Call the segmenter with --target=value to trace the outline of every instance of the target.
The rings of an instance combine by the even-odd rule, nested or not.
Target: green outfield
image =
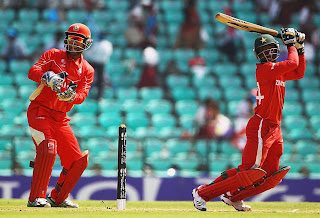
[[[0,217],[75,217],[158,217],[173,217],[177,218],[182,217],[191,217],[195,218],[202,217],[270,217],[274,218],[277,217],[307,217],[320,217],[320,203],[296,203],[270,202],[248,203],[254,209],[250,212],[237,212],[231,207],[226,205],[221,202],[208,202],[208,212],[202,212],[198,211],[193,207],[192,202],[137,202],[127,202],[127,209],[123,211],[118,211],[116,208],[116,201],[75,201],[80,205],[80,209],[58,208],[30,208],[26,207],[26,200],[8,200],[0,199]]]

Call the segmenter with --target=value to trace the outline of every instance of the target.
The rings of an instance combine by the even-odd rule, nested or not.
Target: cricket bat
[[[30,95],[29,100],[32,101],[40,94],[43,89],[45,85],[41,83],[34,92]]]
[[[215,19],[225,24],[234,28],[250,32],[261,34],[269,34],[277,38],[281,38],[281,36],[279,32],[273,29],[265,27],[236,18],[222,13],[217,13],[217,16],[216,14]]]

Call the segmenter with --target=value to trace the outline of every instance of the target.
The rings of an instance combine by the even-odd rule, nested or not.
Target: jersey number
[[[259,82],[257,82],[257,96],[256,97],[258,105],[260,105],[262,100],[263,98],[264,100],[264,95],[261,95],[261,92]]]

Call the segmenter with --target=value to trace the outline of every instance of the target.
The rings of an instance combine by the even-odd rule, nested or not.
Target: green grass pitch
[[[207,205],[208,211],[204,212],[198,211],[193,207],[192,201],[176,202],[177,201],[165,202],[137,202],[127,201],[127,209],[120,211],[116,209],[116,201],[74,201],[80,205],[79,209],[63,208],[29,208],[26,206],[27,202],[26,200],[10,200],[0,199],[0,217],[57,217],[61,218],[66,217],[75,217],[79,218],[84,217],[133,217],[137,218],[152,217],[172,217],[176,218],[183,217],[201,218],[202,217],[236,217],[270,217],[274,218],[279,217],[288,217],[292,218],[297,217],[301,218],[302,217],[320,217],[320,203],[306,203],[266,202],[247,202],[252,208],[252,212],[238,212],[233,209],[233,207],[228,206],[221,202],[209,202]]]

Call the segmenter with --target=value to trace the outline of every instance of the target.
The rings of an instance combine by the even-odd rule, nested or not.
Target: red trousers
[[[57,152],[61,160],[61,164],[64,168],[69,169],[72,163],[82,157],[80,147],[74,134],[68,122],[71,119],[63,112],[58,112],[43,106],[35,101],[32,101],[28,109],[27,116],[30,129],[33,140],[36,146],[41,143],[44,139],[55,139],[57,142]]]
[[[266,176],[268,177],[279,170],[279,166],[280,158],[283,153],[283,141],[282,137],[281,126],[279,125],[272,124],[255,114],[249,121],[246,128],[247,143],[243,151],[242,158],[242,162],[237,168],[229,169],[216,179],[215,179],[213,183],[221,182],[227,177],[233,176],[238,173],[238,169],[241,171],[259,167],[266,171]],[[211,200],[213,196],[209,194],[212,186],[208,185],[204,185],[202,189],[200,189],[199,194],[201,197],[207,201]],[[236,189],[234,190],[229,190],[228,193],[231,196],[240,191]],[[254,184],[259,181],[258,179]]]
[[[281,127],[280,125],[272,124],[255,114],[249,121],[247,125],[246,130],[247,142],[243,152],[242,159],[242,164],[237,167],[241,170],[249,169],[253,167],[259,167],[266,171],[268,176],[279,170],[279,166],[280,158],[283,153],[283,141]]]

